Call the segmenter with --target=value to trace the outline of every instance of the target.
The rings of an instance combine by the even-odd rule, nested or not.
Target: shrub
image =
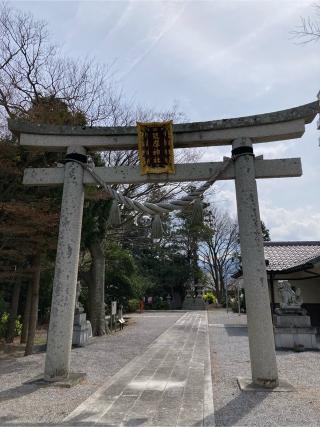
[[[229,299],[230,303],[230,306],[233,312],[238,312],[239,310],[238,299],[235,297],[233,297]],[[245,297],[244,293],[241,293],[240,296],[240,312],[242,313],[246,313]]]
[[[7,332],[8,323],[9,317],[9,313],[5,312],[1,315],[0,320],[0,338],[4,338],[6,336]],[[15,336],[20,336],[22,332],[22,327],[21,316],[18,316],[16,320],[15,321]]]
[[[20,336],[22,332],[23,325],[21,321],[21,316],[19,315],[16,320],[15,323],[15,336]]]
[[[9,317],[9,314],[7,312],[3,312],[0,318],[0,338],[4,338],[6,335],[7,325]]]
[[[157,310],[168,310],[169,308],[169,306],[167,302],[159,298],[156,298],[155,302],[152,305],[152,309]]]
[[[206,291],[208,292],[204,293],[203,298],[204,301],[210,303],[208,304],[213,304],[217,303],[217,299],[215,295],[211,292],[213,291]]]
[[[136,312],[139,308],[139,300],[137,299],[129,299],[128,302],[128,311],[131,312]]]

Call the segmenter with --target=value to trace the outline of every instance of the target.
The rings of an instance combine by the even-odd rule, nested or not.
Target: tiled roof
[[[296,271],[303,270],[307,265],[307,264],[320,262],[320,241],[289,241],[285,242],[264,242],[264,249],[267,271]]]

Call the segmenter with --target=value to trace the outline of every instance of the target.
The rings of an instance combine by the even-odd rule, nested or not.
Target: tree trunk
[[[215,290],[215,295],[219,303],[219,276],[217,267],[216,263],[214,263],[213,268],[213,278]]]
[[[32,284],[28,282],[28,287],[27,291],[26,302],[23,317],[23,325],[20,343],[26,343],[28,334],[30,315],[31,306],[32,294]]]
[[[220,284],[220,289],[221,301],[224,298],[225,294],[225,283],[224,279],[223,272],[222,268],[219,268]]]
[[[100,336],[106,334],[105,319],[105,303],[104,299],[105,289],[105,257],[99,241],[94,241],[90,246],[90,251],[92,259],[92,282],[89,289],[90,295],[89,299],[90,309],[90,318],[92,329],[93,336]]]
[[[216,294],[218,302],[221,303],[223,300],[225,296],[225,286],[223,274],[223,269],[220,267],[222,266],[217,266],[216,272],[217,276]]]
[[[91,306],[93,304],[90,303],[92,295],[91,296],[91,291],[93,279],[92,271],[91,270],[89,271],[79,271],[78,274],[78,278],[81,282],[81,286],[83,286],[87,287],[88,292],[88,296],[85,307],[85,311],[86,311],[88,315],[88,319],[90,320],[90,318],[91,312],[90,314]]]
[[[32,287],[32,293],[30,313],[29,322],[28,334],[27,338],[27,342],[24,355],[26,356],[32,354],[33,350],[34,340],[36,331],[38,316],[39,289],[40,283],[40,254],[36,254],[33,259],[32,266],[34,270],[33,276]]]
[[[15,325],[17,317],[19,301],[20,291],[21,287],[21,283],[19,279],[17,279],[17,280],[14,284],[11,302],[11,305],[9,313],[8,327],[6,335],[6,342],[8,343],[12,343],[14,339],[15,335]]]
[[[216,292],[216,295],[218,303],[222,303],[222,302],[224,295],[223,289],[221,285],[219,283],[219,287]]]

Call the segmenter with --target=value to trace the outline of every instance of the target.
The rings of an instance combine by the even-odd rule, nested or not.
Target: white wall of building
[[[313,304],[320,304],[320,277],[316,278],[301,280],[293,280],[296,278],[303,278],[310,275],[304,272],[300,272],[296,273],[286,274],[277,275],[276,278],[282,280],[289,280],[292,286],[295,286],[296,288],[300,288],[302,298],[304,303]],[[277,280],[273,280],[274,287],[274,291],[275,303],[280,303],[281,300],[278,289]]]

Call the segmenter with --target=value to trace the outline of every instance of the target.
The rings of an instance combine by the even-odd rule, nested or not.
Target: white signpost
[[[257,387],[274,388],[279,384],[264,255],[256,182],[257,178],[299,177],[302,173],[300,159],[263,160],[254,156],[253,145],[257,143],[299,138],[303,135],[306,123],[312,122],[319,110],[319,102],[314,102],[303,106],[277,112],[240,118],[174,125],[174,144],[176,148],[228,145],[232,146],[232,161],[218,179],[235,179],[242,262],[248,321],[248,329],[252,376],[251,380]],[[31,150],[40,147],[46,151],[60,151],[68,153],[70,159],[62,168],[26,169],[24,177],[24,185],[64,185],[59,234],[45,369],[45,380],[56,381],[67,378],[70,373],[70,358],[72,335],[73,311],[75,300],[82,218],[84,191],[84,185],[93,185],[95,181],[81,165],[73,162],[72,157],[85,162],[87,151],[97,151],[137,149],[137,135],[135,127],[103,128],[90,128],[38,125],[9,120],[9,128],[19,136],[20,144]],[[221,162],[176,165],[176,173],[172,175],[151,175],[141,176],[137,167],[95,168],[95,173],[107,184],[132,183],[207,181],[221,166]]]
[[[111,304],[111,314],[110,318],[111,324],[111,331],[114,330],[116,330],[116,319],[117,307],[117,303],[116,301],[112,301]]]
[[[112,315],[116,315],[117,311],[117,303],[116,301],[112,301],[111,306],[111,313]]]

